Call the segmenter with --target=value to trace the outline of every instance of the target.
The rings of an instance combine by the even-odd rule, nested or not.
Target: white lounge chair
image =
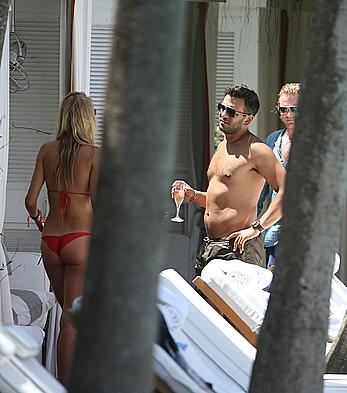
[[[170,290],[169,286],[160,284],[158,291],[158,306],[165,320],[171,336],[177,345],[184,360],[194,374],[208,384],[212,385],[213,391],[220,393],[229,393],[230,389],[235,383],[226,375],[224,370],[217,366],[206,354],[202,353],[192,338],[187,332],[185,325],[190,319],[190,314],[192,310],[189,306],[184,297]],[[197,392],[203,391],[200,386]],[[237,383],[234,388],[237,389]],[[234,390],[241,392],[243,390]],[[196,294],[198,299],[199,295]],[[210,310],[214,313],[213,309]]]
[[[245,339],[222,317],[174,270],[170,269],[161,272],[159,280],[159,288],[163,288],[181,300],[186,306],[187,311],[182,313],[180,306],[176,306],[166,299],[161,298],[162,309],[167,309],[166,315],[171,313],[173,320],[180,321],[175,330],[169,327],[175,340],[179,334],[179,340],[186,339],[187,348],[193,348],[212,375],[213,378],[203,378],[212,384],[213,388],[219,385],[223,386],[220,391],[233,392],[245,392],[244,387],[248,387],[249,377],[256,351],[254,347]],[[190,365],[195,369],[197,373],[201,373],[200,362],[194,367],[194,360],[189,358]],[[179,320],[176,315],[182,315]]]
[[[12,326],[2,326],[0,329],[0,393],[66,393],[65,388],[38,362],[35,358],[40,350],[40,346],[28,335],[22,330],[16,329]]]
[[[263,290],[271,283],[272,277],[272,273],[268,270],[255,265],[250,265],[238,260],[228,261],[216,259],[208,264],[202,271],[201,277],[196,277],[193,283],[202,293],[214,308],[222,315],[254,346],[256,345],[257,336],[263,321],[267,307],[269,297],[269,293]]]
[[[185,313],[179,312],[180,306],[176,306],[162,300],[163,305],[174,315],[173,309],[178,309],[177,313],[186,316],[176,328],[194,350],[195,354],[206,363],[212,374],[216,374],[215,378],[209,376],[209,381],[218,392],[218,381],[221,389],[227,388],[229,393],[248,392],[253,363],[255,358],[256,349],[195,291],[181,276],[172,269],[167,269],[160,274],[159,287],[164,288],[180,298],[186,305],[188,311]],[[324,393],[342,393],[347,391],[347,375],[333,375],[325,374],[324,379]],[[194,367],[194,359],[190,358],[191,367]],[[199,365],[195,369],[199,372]]]
[[[272,277],[272,273],[268,270],[258,266],[245,263],[238,260],[228,261],[216,259],[208,264],[203,270],[201,276],[196,278],[193,282],[196,287],[201,291],[206,298],[232,325],[238,329],[241,333],[252,345],[256,345],[257,335],[264,318],[266,311],[269,297],[269,293],[263,290],[270,284]],[[328,353],[331,344],[337,336],[347,309],[347,287],[334,275],[332,281],[332,287],[330,305],[330,310],[327,351]],[[338,272],[339,264],[339,257],[336,253],[334,273]]]

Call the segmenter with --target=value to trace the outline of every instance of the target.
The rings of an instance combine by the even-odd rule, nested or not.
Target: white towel
[[[236,260],[228,260],[214,259],[208,263],[208,264],[203,270],[201,276],[204,280],[210,278],[221,285],[226,279],[239,287],[246,288],[253,288],[264,289],[271,283],[273,275],[271,271],[267,269],[235,259]]]

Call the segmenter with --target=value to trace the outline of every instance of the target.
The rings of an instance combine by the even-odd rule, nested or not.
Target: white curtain
[[[8,69],[9,59],[9,37],[8,30],[9,22],[8,20],[4,44],[0,69],[0,84],[1,88],[0,103],[0,232],[2,237],[5,212],[6,194],[6,187],[8,160],[9,128],[9,73]],[[1,237],[0,246],[0,324],[11,324],[13,321],[11,306],[10,291],[8,275],[7,262],[2,244],[2,239]]]
[[[8,273],[6,265],[6,260],[3,248],[1,243],[0,246],[0,302],[0,324],[13,324],[13,320],[11,307],[10,290],[9,284]]]
[[[288,27],[288,34],[287,47],[285,71],[285,82],[302,82],[302,75],[303,69],[300,65],[304,63],[305,54],[306,56],[307,41],[311,24],[312,16],[310,12],[294,11],[288,11],[288,16],[289,20]]]
[[[91,39],[92,8],[92,0],[75,0],[73,14],[72,37],[71,75],[71,91],[82,91],[89,95],[90,87],[90,61]]]

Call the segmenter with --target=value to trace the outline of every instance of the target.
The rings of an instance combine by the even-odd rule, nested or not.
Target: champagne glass
[[[184,220],[179,215],[180,208],[184,199],[185,192],[183,184],[179,184],[177,185],[176,185],[173,191],[173,196],[176,206],[176,213],[175,217],[171,218],[171,221],[176,222],[183,222]]]

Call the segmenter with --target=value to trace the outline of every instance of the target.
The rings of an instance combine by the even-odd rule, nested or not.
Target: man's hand
[[[244,248],[246,241],[247,241],[256,237],[260,234],[259,230],[250,227],[240,231],[234,232],[226,237],[227,241],[233,238],[235,238],[234,244],[233,247],[233,251],[237,251],[237,248],[241,254],[242,253],[244,252]]]
[[[175,180],[172,185],[171,188],[171,196],[173,199],[173,194],[175,189],[181,187],[182,185],[185,192],[184,197],[184,198],[190,200],[195,196],[196,192],[189,184],[182,180]]]

